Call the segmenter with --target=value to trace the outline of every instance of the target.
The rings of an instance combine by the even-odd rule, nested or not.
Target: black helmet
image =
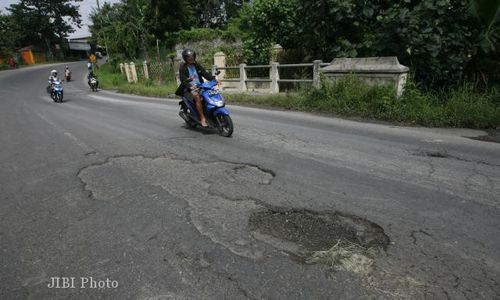
[[[182,56],[185,62],[187,62],[187,58],[191,56],[195,59],[196,59],[196,52],[194,50],[190,49],[184,49],[182,53]]]

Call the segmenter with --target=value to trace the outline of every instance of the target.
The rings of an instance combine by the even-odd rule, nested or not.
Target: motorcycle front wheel
[[[228,115],[217,115],[216,118],[218,125],[217,129],[218,129],[220,135],[225,137],[229,137],[232,135],[233,131],[233,123],[231,117]]]

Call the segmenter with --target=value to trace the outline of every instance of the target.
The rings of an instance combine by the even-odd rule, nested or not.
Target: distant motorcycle
[[[65,71],[65,78],[68,83],[71,79],[71,71],[67,69]]]
[[[98,88],[98,83],[97,79],[93,76],[89,79],[89,85],[91,89],[93,92],[97,92]]]
[[[50,92],[51,98],[57,103],[62,103],[63,101],[63,88],[60,81],[53,81],[51,85]]]

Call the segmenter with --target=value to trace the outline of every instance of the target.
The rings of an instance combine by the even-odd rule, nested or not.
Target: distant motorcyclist
[[[68,81],[72,80],[71,79],[71,72],[69,68],[70,67],[66,65],[65,70],[65,79]]]
[[[59,81],[59,80],[57,76],[58,74],[56,70],[52,70],[48,80],[49,80],[49,82],[51,85],[53,81]]]
[[[46,91],[50,93],[52,86],[54,82],[58,81],[60,82],[59,78],[57,76],[57,71],[52,69],[51,74],[48,79],[48,82],[49,84]]]
[[[91,86],[91,80],[93,77],[96,81],[96,88],[98,88],[99,82],[97,79],[97,75],[91,70],[90,69],[88,76],[87,74],[88,84],[90,88]]]

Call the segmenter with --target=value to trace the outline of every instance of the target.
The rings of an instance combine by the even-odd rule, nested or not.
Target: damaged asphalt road
[[[45,78],[52,65],[0,73],[0,160],[2,164],[0,171],[0,299],[493,299],[500,298],[500,144],[479,141],[464,137],[480,137],[484,132],[410,128],[359,123],[304,114],[230,106],[236,130],[232,139],[223,138],[209,130],[191,130],[184,128],[176,110],[176,101],[161,101],[106,92],[91,93],[85,86],[82,62],[71,66],[76,81],[64,84],[66,103],[54,104],[44,92]],[[118,288],[48,288],[53,277],[88,278],[118,281]]]

